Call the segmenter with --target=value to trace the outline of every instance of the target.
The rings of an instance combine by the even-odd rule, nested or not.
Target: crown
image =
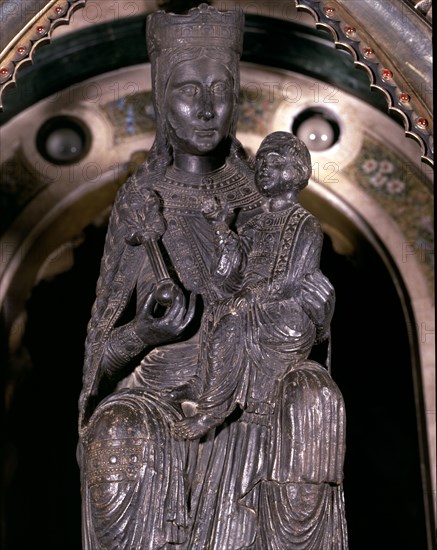
[[[186,15],[170,13],[159,11],[149,15],[147,21],[147,45],[150,58],[157,56],[162,52],[168,49],[194,47],[215,47],[234,51],[239,57],[242,53],[244,26],[244,12],[240,9],[229,11],[219,11],[215,8],[204,3],[197,7],[190,9]]]

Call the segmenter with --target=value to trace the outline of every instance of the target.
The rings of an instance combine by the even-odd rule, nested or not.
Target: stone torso
[[[273,212],[264,212],[255,216],[245,224],[241,231],[242,237],[250,242],[250,247],[244,281],[244,286],[254,284],[259,281],[265,280],[272,290],[279,290],[286,281],[287,276],[290,272],[288,265],[292,256],[293,240],[299,222],[306,213],[300,206],[296,204],[284,210]]]
[[[230,212],[237,210],[247,212],[257,205],[258,196],[247,177],[237,171],[234,166],[227,164],[221,168],[205,176],[184,172],[173,167],[168,169],[163,180],[154,188],[161,198],[167,229],[162,241],[178,277],[186,289],[202,295],[206,301],[212,301],[223,297],[214,284],[212,275],[214,254],[212,225],[204,218],[201,211],[203,202],[208,199],[217,198],[222,204],[228,203]]]

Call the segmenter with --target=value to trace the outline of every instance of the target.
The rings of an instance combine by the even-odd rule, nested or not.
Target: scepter
[[[156,288],[154,295],[157,302],[162,306],[169,307],[172,302],[172,294],[171,289],[175,284],[170,275],[159,247],[158,242],[166,230],[164,218],[159,210],[160,202],[158,195],[150,189],[144,197],[140,208],[136,210],[136,221],[128,218],[128,222],[131,231],[125,242],[134,246],[141,244],[145,247],[147,255],[149,259],[156,282]]]
[[[172,299],[171,287],[175,284],[170,276],[159,248],[157,240],[146,238],[142,243],[145,247],[156,281],[156,289],[154,295],[157,302],[161,305],[167,307],[171,305]]]

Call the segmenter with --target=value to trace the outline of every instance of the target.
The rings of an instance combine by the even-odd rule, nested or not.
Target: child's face
[[[256,158],[255,181],[256,186],[261,193],[268,196],[276,196],[292,189],[296,171],[291,159],[284,151],[272,150],[265,149],[257,153]]]

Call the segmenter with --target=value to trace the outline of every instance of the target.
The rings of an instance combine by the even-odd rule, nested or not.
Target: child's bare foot
[[[211,416],[200,413],[198,413],[190,417],[185,418],[173,424],[172,429],[172,433],[176,438],[194,440],[199,438],[206,434],[209,430],[218,425],[222,422],[222,420]]]

